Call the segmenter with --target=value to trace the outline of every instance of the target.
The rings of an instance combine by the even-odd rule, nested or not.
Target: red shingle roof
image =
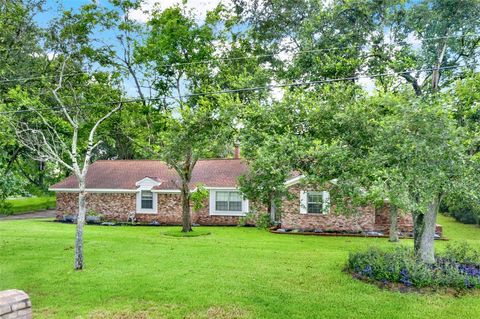
[[[168,167],[164,162],[156,160],[99,160],[91,165],[88,172],[86,182],[86,189],[137,189],[136,183],[146,177],[149,177],[162,183],[154,189],[163,190],[172,190],[179,189],[180,180],[174,169]],[[241,159],[213,159],[211,160],[199,160],[196,165],[192,174],[191,187],[194,188],[197,183],[202,183],[209,187],[236,187],[238,177],[247,171],[247,164]],[[76,177],[71,176],[52,186],[51,190],[60,189],[74,189],[78,188]]]

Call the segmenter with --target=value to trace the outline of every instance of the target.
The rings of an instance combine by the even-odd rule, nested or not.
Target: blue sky
[[[81,6],[92,2],[92,0],[47,0],[46,6],[47,12],[38,17],[38,21],[44,25],[44,23],[53,17],[58,14],[58,9],[62,7],[66,9],[77,9]],[[214,8],[222,0],[188,0],[187,7],[193,10],[197,15],[199,20],[203,20],[205,16],[206,11]],[[183,2],[180,0],[144,0],[143,9],[150,10],[156,5],[163,9]],[[132,17],[138,21],[145,22],[149,17],[140,10],[132,13]],[[97,3],[108,8],[108,7],[112,7],[108,0],[96,0]],[[231,0],[223,0],[222,3],[227,3]]]
[[[83,5],[92,3],[92,0],[47,0],[45,7],[45,11],[37,16],[36,19],[40,26],[46,27],[51,20],[60,16],[62,10],[77,10]],[[143,23],[148,20],[148,15],[143,12],[145,10],[150,10],[157,5],[163,9],[182,2],[182,0],[144,0],[143,10],[138,10],[130,13],[131,18]],[[214,8],[221,0],[189,0],[187,6],[189,8],[193,11],[199,21],[204,20],[206,11]],[[115,39],[115,33],[107,30],[98,33],[93,36],[107,43],[110,43],[109,39]],[[130,97],[138,96],[132,79],[127,79],[125,83],[125,90]],[[113,8],[113,7],[108,0],[96,0],[96,3],[107,8]],[[118,41],[110,41],[115,46],[119,46]]]

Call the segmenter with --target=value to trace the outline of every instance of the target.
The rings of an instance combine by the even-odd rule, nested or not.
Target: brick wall
[[[87,204],[87,211],[92,211],[103,215],[103,220],[112,221],[127,221],[130,214],[136,211],[136,197],[135,193],[89,193],[86,198]],[[148,223],[156,221],[163,225],[181,225],[182,221],[182,211],[181,198],[180,194],[158,194],[157,214],[135,214],[137,221],[144,223]],[[239,217],[235,216],[209,216],[209,202],[207,198],[204,204],[204,207],[197,212],[192,212],[192,222],[202,225],[237,225]],[[62,219],[64,215],[76,215],[78,211],[78,193],[57,193],[57,219]]]
[[[86,195],[87,208],[87,212],[91,211],[102,214],[105,220],[127,221],[129,213],[136,211],[136,199],[135,194],[131,193],[90,193]],[[63,215],[76,215],[78,212],[78,193],[57,193],[56,198],[57,196],[57,219],[62,219]]]
[[[31,303],[28,295],[24,292],[20,290],[12,289],[13,290],[0,291],[0,319],[31,319],[32,317]]]
[[[390,208],[388,204],[385,204],[381,209],[377,209],[375,219],[375,229],[382,232],[389,233],[390,223],[390,219],[389,212]],[[413,218],[411,213],[407,213],[398,211],[398,232],[409,233],[413,232]],[[435,233],[442,236],[443,229],[441,225],[437,224]]]
[[[320,229],[324,231],[370,231],[375,230],[375,209],[369,206],[358,208],[359,213],[346,216],[346,215],[335,214],[335,208],[333,204],[328,214],[300,214],[300,191],[302,190],[298,184],[288,188],[292,198],[286,199],[282,202],[282,213],[281,224],[283,228],[316,229]]]
[[[388,203],[381,208],[376,210],[375,219],[375,226],[376,230],[388,233],[390,226],[390,208]],[[406,213],[399,211],[398,214],[398,230],[401,232],[409,232],[413,231],[413,221],[411,213]]]
[[[357,208],[358,214],[347,215],[349,216],[335,214],[335,207],[333,204],[328,214],[300,214],[300,191],[303,189],[298,185],[293,185],[289,190],[292,198],[283,200],[283,210],[281,222],[283,228],[314,229],[320,229],[324,231],[379,231],[388,234],[390,225],[389,206],[385,205],[380,209],[376,209],[372,206],[361,207]],[[411,214],[408,214],[399,212],[398,225],[399,232],[413,232],[413,222]],[[441,226],[437,224],[437,233],[441,235],[442,231]]]
[[[281,225],[285,228],[318,229],[326,231],[380,231],[388,233],[389,227],[389,206],[376,210],[370,206],[357,208],[360,213],[348,216],[335,214],[333,204],[329,214],[300,214],[300,185],[293,185],[289,190],[292,195],[292,199],[284,199],[282,207]],[[132,193],[89,193],[87,197],[87,210],[102,214],[105,221],[127,221],[129,214],[136,211],[136,195]],[[181,225],[182,208],[180,194],[158,194],[158,214],[136,214],[137,222],[148,223],[155,221],[163,225]],[[238,225],[239,216],[209,216],[209,202],[207,198],[203,208],[196,212],[192,212],[192,222],[202,225]],[[57,193],[57,219],[62,219],[64,215],[76,215],[78,207],[78,193]],[[399,214],[399,230],[403,232],[410,232],[414,229],[411,214]],[[266,208],[250,203],[250,211],[266,212]],[[441,234],[441,226],[437,226],[437,233]]]

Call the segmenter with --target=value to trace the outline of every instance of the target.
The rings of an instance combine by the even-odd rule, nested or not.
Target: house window
[[[307,213],[318,214],[323,213],[323,198],[322,193],[316,192],[308,192],[307,199]]]
[[[330,210],[330,199],[329,192],[327,191],[318,192],[314,191],[301,191],[300,206],[300,213],[307,214],[327,214]]]
[[[215,211],[220,211],[241,212],[242,210],[242,197],[240,192],[234,191],[217,191],[215,194]]]
[[[141,191],[141,209],[153,209],[153,195],[151,191]]]

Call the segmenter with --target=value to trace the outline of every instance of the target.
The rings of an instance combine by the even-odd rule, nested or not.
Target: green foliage
[[[480,208],[476,200],[466,196],[458,195],[453,195],[446,198],[442,206],[441,211],[445,214],[454,218],[458,221],[467,224],[480,224]]]
[[[271,225],[270,215],[267,213],[253,212],[249,212],[244,216],[240,217],[238,221],[238,226],[250,226],[254,225],[256,228],[261,229],[268,229]]]
[[[197,184],[196,187],[196,191],[191,193],[191,197],[190,198],[193,204],[193,209],[194,211],[198,211],[204,207],[205,203],[205,202],[209,197],[209,192],[205,187],[203,184]]]
[[[385,283],[400,283],[406,286],[411,286],[420,288],[425,287],[445,287],[459,289],[465,289],[480,288],[480,252],[465,244],[459,244],[455,245],[448,245],[443,253],[439,254],[435,264],[427,264],[417,259],[412,249],[405,247],[398,247],[388,250],[384,250],[376,248],[371,248],[364,252],[351,253],[348,260],[347,269],[357,275],[381,282]]]
[[[472,247],[472,245],[467,242],[457,242],[455,243],[448,243],[445,250],[440,255],[441,258],[444,258],[454,262],[469,264],[480,264],[480,251]]]
[[[259,213],[257,217],[256,218],[255,226],[260,229],[268,229],[271,225],[270,215],[267,213]]]
[[[86,215],[89,216],[101,216],[101,214],[95,211],[91,210],[89,211],[88,211]]]

